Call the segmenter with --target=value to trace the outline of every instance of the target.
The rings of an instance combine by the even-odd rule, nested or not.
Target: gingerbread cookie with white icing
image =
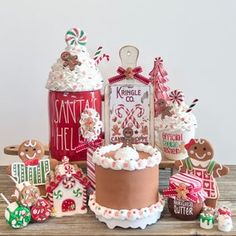
[[[44,147],[39,141],[31,139],[33,140],[27,140],[22,143],[19,147],[18,152],[18,154],[22,162],[17,162],[13,163],[10,167],[9,174],[16,179],[17,183],[22,183],[26,181],[30,181],[31,182],[40,189],[41,194],[43,195],[46,193],[45,189],[46,177],[47,175],[50,171],[50,169],[54,169],[57,164],[57,161],[53,160],[54,159],[50,160],[48,158],[44,158]]]
[[[185,147],[188,153],[188,157],[184,160],[179,160],[175,162],[175,168],[181,172],[185,172],[199,177],[203,180],[203,187],[208,196],[205,202],[207,206],[215,208],[216,206],[217,200],[219,197],[219,192],[215,178],[223,176],[229,174],[229,168],[213,160],[214,152],[213,148],[209,142],[205,139],[191,139],[189,143],[185,145]]]

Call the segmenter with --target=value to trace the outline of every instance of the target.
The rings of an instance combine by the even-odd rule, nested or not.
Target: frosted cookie
[[[207,198],[205,202],[206,205],[215,208],[217,201],[219,197],[219,192],[215,178],[223,176],[229,174],[229,168],[218,163],[213,159],[214,153],[213,147],[211,145],[206,139],[191,139],[189,143],[185,145],[185,147],[188,153],[188,157],[184,160],[180,160],[175,162],[175,166],[179,171],[188,173],[198,177],[203,180],[203,189],[207,194]]]

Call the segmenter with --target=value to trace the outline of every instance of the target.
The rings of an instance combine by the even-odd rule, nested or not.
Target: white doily
[[[81,118],[79,122],[81,126],[80,129],[81,134],[83,138],[90,142],[96,140],[100,134],[102,129],[103,125],[102,121],[100,120],[100,116],[98,112],[94,109],[90,108],[86,109],[85,109],[81,115]]]

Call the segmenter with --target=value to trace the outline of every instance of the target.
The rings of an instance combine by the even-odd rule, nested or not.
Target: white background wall
[[[154,56],[162,56],[169,74],[170,81],[168,85],[173,89],[178,88],[184,91],[188,104],[195,98],[199,98],[200,102],[195,110],[198,121],[197,137],[206,137],[213,143],[216,153],[215,158],[223,163],[236,164],[235,149],[236,144],[235,132],[236,78],[235,74],[236,62],[236,1],[232,0],[155,0],[137,1],[119,0],[115,1],[107,0],[94,1],[90,0],[42,0],[38,1],[26,0],[0,0],[0,78],[0,147],[1,151],[0,164],[14,159],[3,154],[2,150],[5,145],[17,144],[28,138],[36,138],[47,144],[48,139],[47,100],[47,90],[44,88],[50,68],[65,47],[64,34],[71,27],[78,26],[86,31],[88,36],[87,47],[92,55],[98,45],[103,45],[106,51],[110,54],[111,60],[109,64],[103,62],[100,68],[105,78],[115,74],[115,69],[119,64],[118,51],[121,46],[128,44],[136,45],[140,50],[139,65],[143,66],[146,76],[152,68]]]

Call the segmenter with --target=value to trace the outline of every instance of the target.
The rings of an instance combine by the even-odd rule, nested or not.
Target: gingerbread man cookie
[[[171,116],[173,115],[170,110],[172,109],[172,106],[169,106],[166,101],[167,100],[161,99],[160,98],[157,102],[157,105],[160,111],[161,117],[163,120],[165,117],[166,116]]]
[[[207,206],[215,208],[216,206],[217,200],[219,197],[219,192],[215,178],[223,176],[229,174],[229,168],[220,164],[213,160],[214,152],[212,147],[210,143],[205,139],[191,139],[189,143],[185,145],[185,147],[188,153],[188,157],[184,160],[179,160],[175,162],[175,168],[182,172],[184,172],[200,177],[203,181],[203,187],[208,196],[205,202]]]
[[[80,63],[77,59],[79,58],[77,57],[79,56],[75,55],[74,56],[69,53],[69,52],[66,51],[61,54],[61,59],[64,61],[63,66],[66,67],[70,67],[68,68],[72,71],[74,70],[76,65],[81,65],[81,61]]]
[[[133,132],[132,128],[128,127],[126,127],[125,129],[124,127],[123,134],[124,136],[123,147],[130,146],[132,146],[133,142]]]
[[[18,150],[18,154],[22,162],[18,162],[14,163],[10,166],[10,172],[9,174],[16,179],[17,183],[21,183],[26,181],[30,181],[31,182],[39,188],[42,195],[46,193],[45,187],[46,179],[47,174],[50,172],[50,169],[54,169],[58,162],[57,161],[52,159],[50,160],[47,158],[43,158],[44,156],[44,148],[42,144],[38,141],[36,140],[26,140],[20,145]]]

